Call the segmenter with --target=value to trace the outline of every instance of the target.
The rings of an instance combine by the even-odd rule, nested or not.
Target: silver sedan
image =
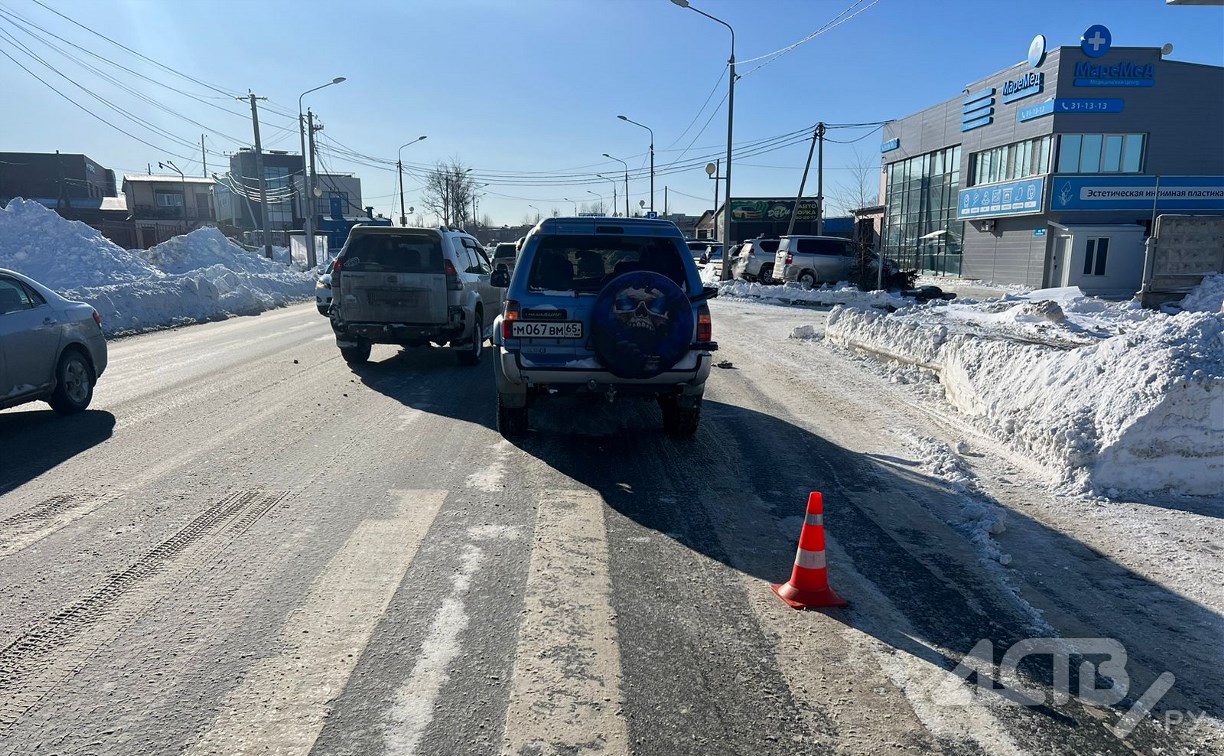
[[[28,277],[0,267],[0,409],[32,401],[45,400],[58,412],[65,414],[80,412],[90,404],[96,381],[107,365],[107,348],[99,314],[88,304],[68,300]]]

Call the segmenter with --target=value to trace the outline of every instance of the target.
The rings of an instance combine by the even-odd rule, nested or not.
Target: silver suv
[[[732,264],[732,277],[767,284],[774,283],[773,274],[775,267],[775,254],[780,243],[778,239],[755,238],[745,242],[740,245]]]
[[[329,314],[341,355],[352,365],[369,359],[372,344],[379,343],[413,347],[431,344],[452,346],[461,365],[478,365],[492,320],[501,309],[502,289],[490,285],[492,266],[479,242],[468,233],[446,228],[415,228],[355,226],[333,265],[331,284],[333,299]]]
[[[773,269],[782,273],[780,277],[783,282],[797,282],[809,287],[822,283],[833,283],[856,280],[859,261],[858,246],[853,240],[841,237],[794,235],[781,237],[773,263]]]

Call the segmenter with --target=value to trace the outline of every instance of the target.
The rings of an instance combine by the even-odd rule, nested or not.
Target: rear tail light
[[[92,315],[93,319],[100,329],[102,326],[102,320],[100,315],[96,309],[92,311]]]
[[[338,258],[334,259],[333,268],[333,273],[337,273],[340,272],[343,266],[343,258]]]
[[[457,271],[451,260],[447,259],[445,263],[447,290],[463,290],[462,282],[459,280]]]
[[[793,264],[793,255],[792,253],[788,253],[786,257],[785,264],[789,265]]]
[[[699,308],[697,322],[697,342],[708,342],[712,341],[712,323],[710,311],[707,305],[703,305]]]
[[[507,300],[505,304],[503,313],[502,332],[503,339],[508,339],[512,338],[512,323],[520,318],[521,310],[518,302],[511,300]]]

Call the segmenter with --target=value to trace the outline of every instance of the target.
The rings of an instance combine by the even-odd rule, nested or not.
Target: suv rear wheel
[[[477,309],[474,316],[475,321],[472,328],[472,335],[466,348],[456,349],[457,358],[460,364],[466,366],[474,366],[479,365],[483,352],[483,344],[484,340],[482,311]]]
[[[359,339],[356,346],[352,347],[340,347],[340,351],[343,358],[349,365],[362,364],[368,361],[371,353],[371,343],[363,339]]]
[[[526,433],[528,424],[528,407],[511,408],[504,405],[503,394],[499,391],[497,405],[497,429],[506,438],[520,436]]]
[[[765,264],[760,268],[758,277],[760,283],[769,285],[774,283],[772,275],[774,264]]]
[[[659,397],[658,401],[662,414],[664,431],[667,435],[677,437],[688,437],[695,434],[699,424],[701,408],[701,400],[699,396],[692,407],[681,407],[675,396]]]

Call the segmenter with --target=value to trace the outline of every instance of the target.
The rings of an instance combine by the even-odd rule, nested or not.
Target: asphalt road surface
[[[1113,707],[1056,699],[1050,657],[1030,657],[1020,670],[1046,702],[1023,707],[974,690],[951,671],[981,639],[992,641],[996,663],[1014,642],[1039,635],[1030,607],[1041,601],[1046,620],[1067,637],[1117,637],[1133,625],[1162,634],[1168,621],[1192,627],[1206,610],[1173,594],[1158,614],[1123,605],[1080,611],[1067,594],[1096,590],[1078,569],[1040,579],[986,566],[976,545],[939,515],[963,494],[915,468],[889,430],[917,421],[951,433],[854,361],[830,354],[825,370],[796,376],[762,353],[752,309],[715,302],[715,330],[730,367],[716,370],[708,386],[702,426],[693,440],[666,438],[655,405],[554,399],[533,407],[530,434],[512,445],[495,431],[492,363],[461,368],[448,350],[375,347],[371,364],[350,369],[312,305],[115,341],[91,410],[65,419],[36,404],[0,413],[0,754],[634,754],[1179,753],[1200,741],[1146,717],[1124,741],[1112,729],[1163,670],[1174,670],[1180,684],[1161,705],[1201,709],[1218,697],[1191,646],[1130,650],[1131,693]],[[825,494],[831,579],[850,608],[798,613],[782,604],[768,586],[789,576],[809,491]],[[1084,547],[1051,529],[1042,563],[1092,561]],[[1091,573],[1143,581],[1121,567]]]

